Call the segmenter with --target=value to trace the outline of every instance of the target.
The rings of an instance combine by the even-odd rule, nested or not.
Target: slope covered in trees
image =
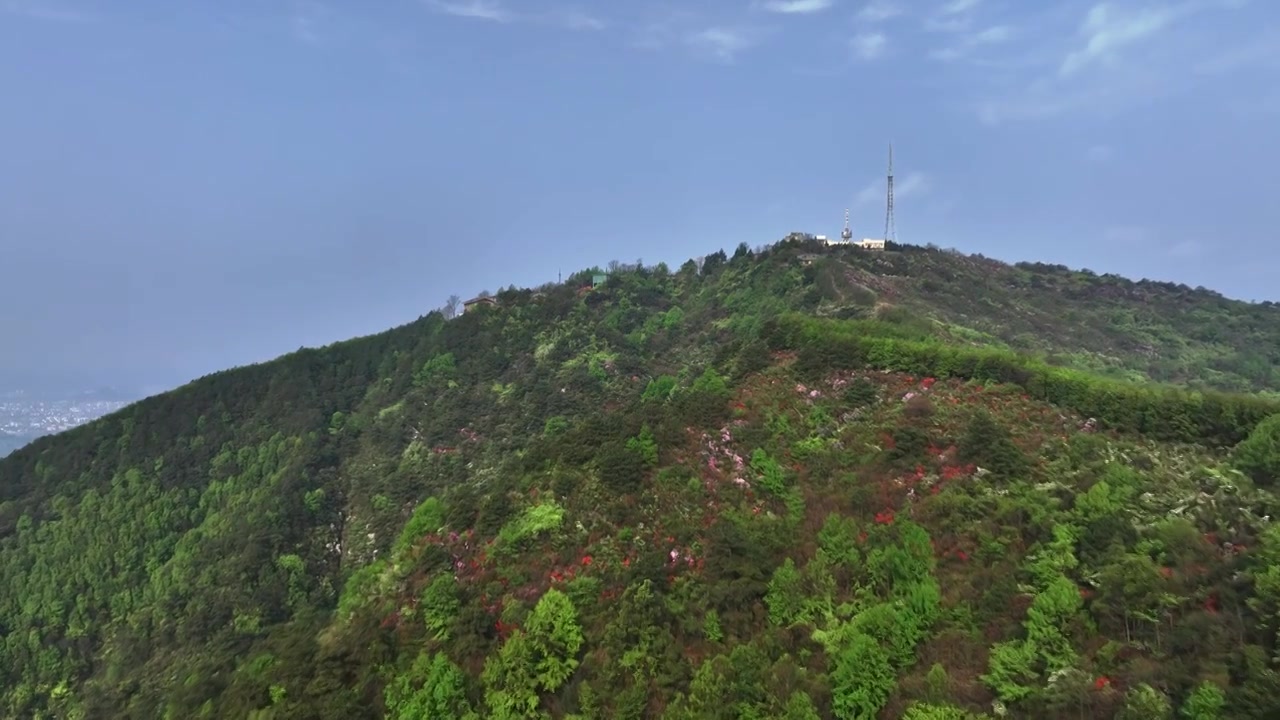
[[[760,253],[716,254],[678,269],[625,267],[594,291],[585,272],[556,287],[497,293],[499,304],[446,321],[439,312],[391,331],[211,376],[18,451],[0,464],[0,714],[23,717],[260,718],[579,717],[583,718],[1160,717],[1275,717],[1280,688],[1274,665],[1280,621],[1280,533],[1269,524],[1280,467],[1280,402],[1269,397],[1136,384],[1086,373],[1073,358],[1073,328],[1036,336],[1037,357],[974,336],[981,322],[1018,327],[1012,312],[956,296],[938,323],[929,290],[903,294],[920,277],[872,272],[883,264],[962,270],[978,260],[916,250],[878,256],[784,244]],[[1187,377],[1228,386],[1215,362],[1231,343],[1179,335]],[[1097,314],[1098,296],[1044,286],[1026,296],[1066,313]],[[1144,355],[1114,333],[1115,367],[1140,372]],[[1268,333],[1275,309],[1240,305],[1229,312],[1257,314],[1252,333]],[[1149,298],[1114,296],[1106,301],[1138,317]]]
[[[840,253],[819,263],[817,282],[826,297],[863,304],[887,301],[942,320],[955,340],[1004,345],[1012,349],[1050,355],[1054,362],[1128,380],[1152,379],[1200,388],[1277,392],[1280,388],[1280,346],[1274,340],[1280,332],[1280,307],[1271,302],[1252,304],[1231,300],[1206,289],[1153,281],[1134,282],[1121,277],[1039,263],[1006,264],[979,256],[965,256],[950,252],[862,253]]]

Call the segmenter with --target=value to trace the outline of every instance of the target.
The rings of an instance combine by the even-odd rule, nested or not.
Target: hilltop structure
[[[486,306],[495,306],[498,304],[496,299],[491,296],[481,296],[463,302],[464,313],[470,312],[479,307]]]
[[[853,241],[853,233],[850,223],[850,212],[847,207],[845,211],[844,225],[838,240],[829,239],[822,235],[815,236],[799,233],[792,233],[787,239],[814,239],[819,241],[828,246],[844,245],[869,250],[886,250],[888,242],[896,242],[896,231],[894,214],[892,145],[890,143],[886,193],[886,210],[885,233],[882,239],[864,238],[857,241]]]

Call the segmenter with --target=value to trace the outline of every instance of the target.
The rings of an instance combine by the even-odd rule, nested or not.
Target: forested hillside
[[[39,718],[914,718],[1267,718],[1279,716],[1280,532],[1270,524],[1280,466],[1280,401],[1270,368],[1280,344],[1280,308],[1231,302],[1206,292],[913,249],[879,253],[787,243],[754,254],[744,246],[678,268],[619,267],[594,291],[587,271],[558,286],[497,292],[498,304],[448,320],[438,311],[388,332],[213,375],[20,450],[0,462],[0,715]],[[1204,392],[1137,381],[1152,378],[1202,387]]]
[[[956,340],[1000,345],[1022,351],[1050,354],[1055,362],[1114,377],[1133,380],[1153,379],[1198,388],[1275,392],[1280,390],[1280,306],[1270,302],[1251,304],[1231,300],[1209,290],[1170,283],[1134,280],[1038,263],[1007,264],[977,256],[966,256],[951,252],[863,253],[843,253],[820,264],[819,284],[828,298],[862,302],[888,301],[941,320]]]

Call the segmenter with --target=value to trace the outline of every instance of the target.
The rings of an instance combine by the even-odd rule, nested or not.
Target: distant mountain
[[[535,291],[511,288],[453,320],[438,311],[390,331],[211,375],[27,446],[0,461],[0,717],[173,718],[875,718],[1279,718],[1280,536],[1280,397],[1280,313],[1274,305],[1237,303],[1207,291],[899,245],[881,253],[803,241],[709,255],[676,268],[619,266],[597,287],[594,268]]]
[[[88,390],[72,389],[68,386],[58,387],[31,386],[31,387],[15,387],[5,390],[0,390],[0,403],[9,400],[46,401],[70,401],[74,400],[112,402],[132,402],[144,396],[143,392],[120,388],[106,387]]]
[[[0,459],[17,449],[25,445],[30,442],[30,438],[0,433]]]
[[[133,402],[143,397],[144,393],[138,391],[119,388],[104,387],[75,394],[67,399],[90,400],[105,402]]]

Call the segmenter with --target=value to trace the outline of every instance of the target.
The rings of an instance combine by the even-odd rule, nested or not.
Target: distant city
[[[30,394],[24,391],[0,392],[0,458],[40,437],[65,431],[113,412],[133,402],[117,391],[100,391],[84,393],[77,396],[59,398]]]

